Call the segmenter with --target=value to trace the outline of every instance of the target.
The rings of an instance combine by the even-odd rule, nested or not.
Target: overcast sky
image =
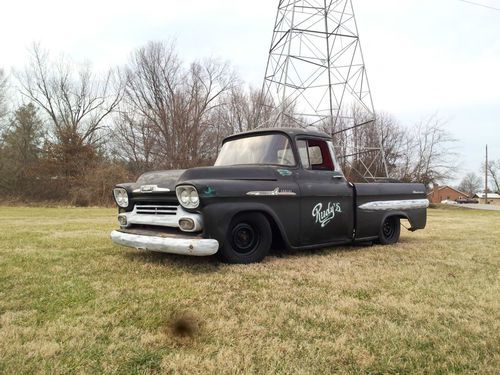
[[[477,6],[458,0],[354,0],[359,30],[376,109],[394,114],[403,124],[410,126],[417,121],[435,113],[448,122],[449,131],[459,140],[457,144],[463,167],[462,173],[479,170],[484,156],[484,145],[489,142],[491,158],[500,159],[500,11]],[[35,40],[56,54],[63,52],[77,61],[90,61],[98,69],[123,64],[132,50],[150,40],[176,39],[180,57],[187,61],[208,56],[230,61],[238,70],[242,80],[259,87],[262,83],[278,0],[194,0],[184,1],[162,0],[88,0],[84,1],[58,0],[8,0],[3,2],[0,17],[0,66],[6,69],[22,67],[26,59],[28,46]],[[472,0],[499,9],[500,0]]]

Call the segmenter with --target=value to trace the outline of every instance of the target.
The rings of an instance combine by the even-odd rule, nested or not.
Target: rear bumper
[[[174,254],[196,256],[209,256],[217,253],[219,246],[218,241],[213,239],[206,239],[198,237],[192,237],[176,235],[152,235],[138,234],[116,230],[111,233],[111,238],[113,242],[119,245],[130,247],[143,250],[148,250],[158,252]]]

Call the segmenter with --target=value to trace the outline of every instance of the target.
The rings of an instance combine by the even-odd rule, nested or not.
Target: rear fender
[[[426,225],[426,213],[424,212],[422,213],[417,211],[426,211],[422,209],[412,210],[408,212],[399,211],[395,211],[387,212],[383,217],[380,223],[380,227],[386,219],[390,217],[397,217],[401,219],[405,219],[409,222],[411,227],[407,229],[412,232],[420,229],[424,229]]]

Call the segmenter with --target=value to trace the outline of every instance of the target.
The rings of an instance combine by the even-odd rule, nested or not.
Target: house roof
[[[500,199],[500,194],[494,193],[488,193],[488,199]],[[485,198],[485,193],[476,193],[474,197],[480,198],[483,199]]]
[[[444,189],[448,188],[455,191],[456,192],[463,195],[467,197],[469,196],[468,194],[450,186],[440,186],[438,189],[438,191],[440,191]],[[427,195],[432,195],[434,191],[435,190],[431,190]]]

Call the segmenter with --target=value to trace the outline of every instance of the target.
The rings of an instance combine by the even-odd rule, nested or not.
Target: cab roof
[[[282,133],[287,135],[291,137],[300,136],[311,136],[329,139],[330,141],[331,136],[326,133],[322,132],[312,126],[307,128],[264,128],[256,129],[240,133],[234,134],[225,138],[224,142],[242,137],[261,134],[267,134],[272,132],[277,133]]]

